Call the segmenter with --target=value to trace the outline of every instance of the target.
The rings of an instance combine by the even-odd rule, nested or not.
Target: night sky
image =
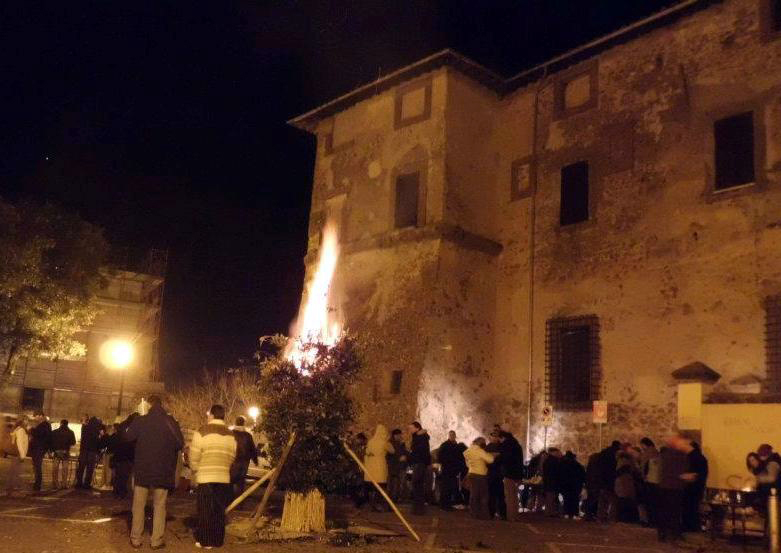
[[[286,125],[285,121],[353,88],[448,46],[507,76],[676,2],[611,0],[409,1],[158,1],[31,2],[23,0],[0,5],[0,196],[11,201],[27,198],[58,203],[103,227],[113,245],[137,249],[162,248],[170,251],[161,338],[163,376],[168,383],[186,381],[205,367],[216,369],[251,359],[260,335],[287,331],[301,296],[315,139]]]

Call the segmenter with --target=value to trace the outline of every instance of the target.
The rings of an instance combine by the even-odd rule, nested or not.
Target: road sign
[[[549,428],[553,423],[553,407],[549,405],[543,406],[542,415],[542,425]]]
[[[608,420],[608,402],[601,400],[594,400],[593,403],[593,423],[598,424],[606,424]]]

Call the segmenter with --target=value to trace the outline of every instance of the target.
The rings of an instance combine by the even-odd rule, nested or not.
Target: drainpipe
[[[547,77],[548,69],[546,65],[543,69],[543,76],[539,79],[535,92],[533,110],[532,162],[534,171],[534,186],[531,191],[530,202],[529,230],[528,277],[528,359],[527,363],[528,369],[526,449],[527,456],[531,457],[531,427],[533,394],[532,390],[533,382],[534,347],[534,286],[536,235],[536,194],[538,167],[537,159],[538,155],[538,138],[539,98]]]

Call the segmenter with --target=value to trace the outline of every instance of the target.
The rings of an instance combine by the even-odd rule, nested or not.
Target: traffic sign
[[[603,400],[593,400],[593,423],[598,424],[606,424],[608,420],[608,402]]]
[[[553,406],[549,405],[543,406],[542,415],[542,425],[546,427],[552,426],[553,422]]]

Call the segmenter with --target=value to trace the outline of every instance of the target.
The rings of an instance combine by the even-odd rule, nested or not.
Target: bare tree
[[[232,369],[217,373],[205,370],[200,379],[189,385],[175,389],[167,394],[167,407],[184,429],[195,430],[204,424],[208,409],[214,404],[222,404],[226,410],[226,423],[231,424],[234,418],[241,415],[248,419],[248,425],[254,422],[248,418],[248,408],[261,405],[261,393],[258,381],[258,372],[245,369]]]

